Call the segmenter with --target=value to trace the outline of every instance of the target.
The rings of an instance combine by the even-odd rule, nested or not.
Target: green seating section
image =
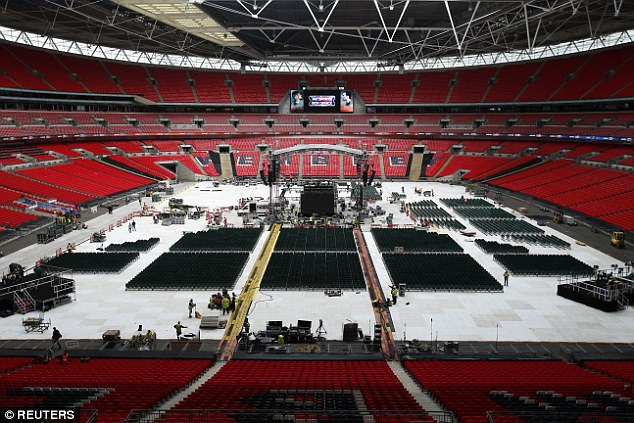
[[[148,251],[159,243],[159,238],[151,238],[146,240],[139,240],[132,242],[125,242],[121,244],[112,244],[105,248],[105,251],[110,252],[144,252]]]
[[[253,250],[262,230],[255,228],[222,228],[224,229],[209,230],[186,234],[173,245],[170,247],[170,251],[211,252],[249,252]]]
[[[284,228],[280,233],[275,248],[276,251],[291,251],[295,252],[308,251],[356,251],[356,246],[352,230],[347,228],[300,228],[296,229]]]
[[[117,273],[121,271],[135,260],[139,258],[139,252],[119,252],[115,253],[67,253],[53,258],[45,263],[48,265],[58,267],[71,269],[75,272],[82,273]]]
[[[458,231],[466,229],[464,225],[455,219],[451,218],[432,218],[428,219],[434,226],[450,230],[454,230]]]
[[[169,253],[164,253],[126,284],[126,289],[131,290],[208,290],[233,289],[234,285],[249,257],[248,253]]]
[[[452,208],[456,208],[458,207],[462,208],[467,207],[473,208],[478,207],[492,208],[495,206],[488,201],[478,198],[466,198],[462,199],[456,198],[447,198],[439,200],[444,204]]]
[[[528,254],[529,250],[525,247],[521,246],[510,245],[512,244],[499,243],[495,241],[488,241],[481,239],[476,239],[475,244],[479,247],[485,252],[489,254]]]
[[[358,254],[354,253],[284,253],[274,252],[272,255],[261,283],[261,289],[282,290],[319,290],[328,288],[351,289],[366,289]]]
[[[464,251],[449,235],[410,229],[381,229],[375,228],[371,231],[381,252],[393,252],[395,247],[403,247],[406,253],[422,252],[431,253],[440,253],[453,252],[460,253]]]
[[[477,208],[455,208],[454,211],[459,215],[464,218],[470,219],[478,219],[482,218],[493,219],[516,219],[513,215],[506,211],[502,209],[498,208],[493,208],[479,207]]]
[[[523,220],[511,219],[469,219],[470,223],[477,229],[486,234],[492,235],[503,234],[544,234],[543,230]]]
[[[488,291],[502,291],[502,286],[487,271],[470,256],[466,254],[383,254],[383,258],[392,281],[397,285],[402,283],[406,284],[408,290],[433,290]]]
[[[413,203],[409,203],[408,207],[412,214],[418,219],[425,219],[432,223],[435,227],[441,227],[450,230],[462,230],[467,228],[464,225],[452,217],[452,215],[445,210],[441,208],[434,202],[430,200],[422,200]]]
[[[503,240],[506,236],[510,240],[515,242],[526,243],[533,245],[536,245],[544,247],[552,247],[562,249],[571,249],[571,244],[553,235],[538,235],[532,234],[528,235],[513,235],[502,235]]]
[[[494,259],[514,275],[543,276],[568,275],[593,275],[593,268],[577,259],[569,255],[494,255]]]
[[[451,214],[445,210],[437,206],[433,201],[427,200],[415,202],[408,204],[409,210],[418,218],[436,218],[441,217],[452,218]]]

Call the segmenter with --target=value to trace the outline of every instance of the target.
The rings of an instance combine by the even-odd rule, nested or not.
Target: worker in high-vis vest
[[[397,299],[399,292],[397,287],[395,286],[393,286],[391,290],[392,301],[394,305],[395,304],[397,303]]]

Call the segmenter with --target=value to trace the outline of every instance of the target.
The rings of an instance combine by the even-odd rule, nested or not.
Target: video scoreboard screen
[[[353,95],[351,91],[347,90],[290,90],[290,109],[291,113],[354,113],[354,108]]]

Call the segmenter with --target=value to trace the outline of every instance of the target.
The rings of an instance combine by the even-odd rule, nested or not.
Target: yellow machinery
[[[612,233],[611,240],[611,245],[618,248],[624,248],[625,246],[625,239],[624,232],[623,232],[616,231]]]

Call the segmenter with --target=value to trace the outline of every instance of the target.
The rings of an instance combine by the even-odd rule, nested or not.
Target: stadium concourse
[[[497,338],[504,341],[553,342],[633,342],[632,332],[622,329],[634,326],[634,313],[630,307],[614,316],[556,296],[558,277],[513,276],[503,292],[422,291],[409,290],[390,310],[394,325],[394,339],[429,339],[431,330],[440,341],[491,341]],[[54,256],[58,248],[64,249],[68,242],[76,242],[76,252],[94,252],[109,245],[157,237],[160,243],[117,274],[75,273],[76,288],[75,301],[44,313],[52,325],[63,329],[65,338],[90,339],[99,338],[107,330],[118,329],[125,340],[133,336],[139,326],[156,331],[158,339],[175,337],[173,326],[178,320],[188,327],[185,332],[197,333],[199,320],[188,318],[187,302],[192,298],[203,315],[220,314],[205,307],[215,290],[127,290],[125,285],[187,232],[206,230],[206,219],[186,220],[184,225],[158,226],[150,216],[135,217],[136,231],[130,232],[126,223],[106,232],[107,240],[102,243],[88,243],[88,236],[94,230],[114,224],[124,216],[141,208],[136,200],[88,222],[88,229],[68,235],[46,245],[34,245],[0,259],[0,266],[7,268],[9,263],[18,261],[28,265],[46,256]],[[342,340],[344,323],[357,322],[364,333],[372,333],[375,315],[366,289],[343,290],[343,296],[325,297],[323,290],[269,290],[262,286],[248,315],[253,331],[265,330],[267,321],[278,320],[289,323],[301,319],[317,322],[323,320],[328,339]],[[181,198],[185,204],[215,209],[237,205],[240,198],[261,198],[267,196],[269,188],[260,182],[241,185],[223,184],[215,188],[211,181],[178,185],[174,197]],[[528,245],[530,254],[568,254],[591,266],[608,269],[614,264],[623,267],[623,263],[588,246],[577,245],[573,239],[549,227],[542,227],[548,235],[554,235],[570,244],[570,250],[563,251],[552,247]],[[434,190],[435,197],[424,197],[445,208],[440,199],[470,197],[463,187],[437,183],[409,182],[385,182],[382,187],[383,193],[404,192],[409,202],[421,200],[415,189]],[[446,234],[502,285],[505,269],[467,237],[458,232],[435,227],[431,231]],[[384,294],[389,297],[392,282],[367,221],[362,230]],[[41,334],[25,333],[21,323],[25,316],[17,314],[4,319],[0,332],[0,339],[34,339],[51,337],[47,332]],[[239,294],[267,238],[269,226],[265,227],[235,285],[224,288]],[[385,195],[383,200],[371,203],[394,215],[394,225],[413,226],[414,221],[400,210],[400,203],[389,203]],[[230,226],[242,226],[243,219],[234,210],[223,214]],[[201,339],[222,339],[223,329],[201,330]],[[202,268],[201,278],[209,280],[213,287],[217,268]],[[150,198],[143,198],[144,202],[159,211],[167,207],[167,199],[153,204]],[[454,213],[454,218],[463,223],[469,231],[476,231],[469,221]],[[501,235],[481,235],[477,238],[502,242]],[[508,213],[536,225],[535,221],[507,208]],[[451,278],[455,269],[447,267],[440,270]],[[374,225],[380,224],[384,216],[376,216]]]

